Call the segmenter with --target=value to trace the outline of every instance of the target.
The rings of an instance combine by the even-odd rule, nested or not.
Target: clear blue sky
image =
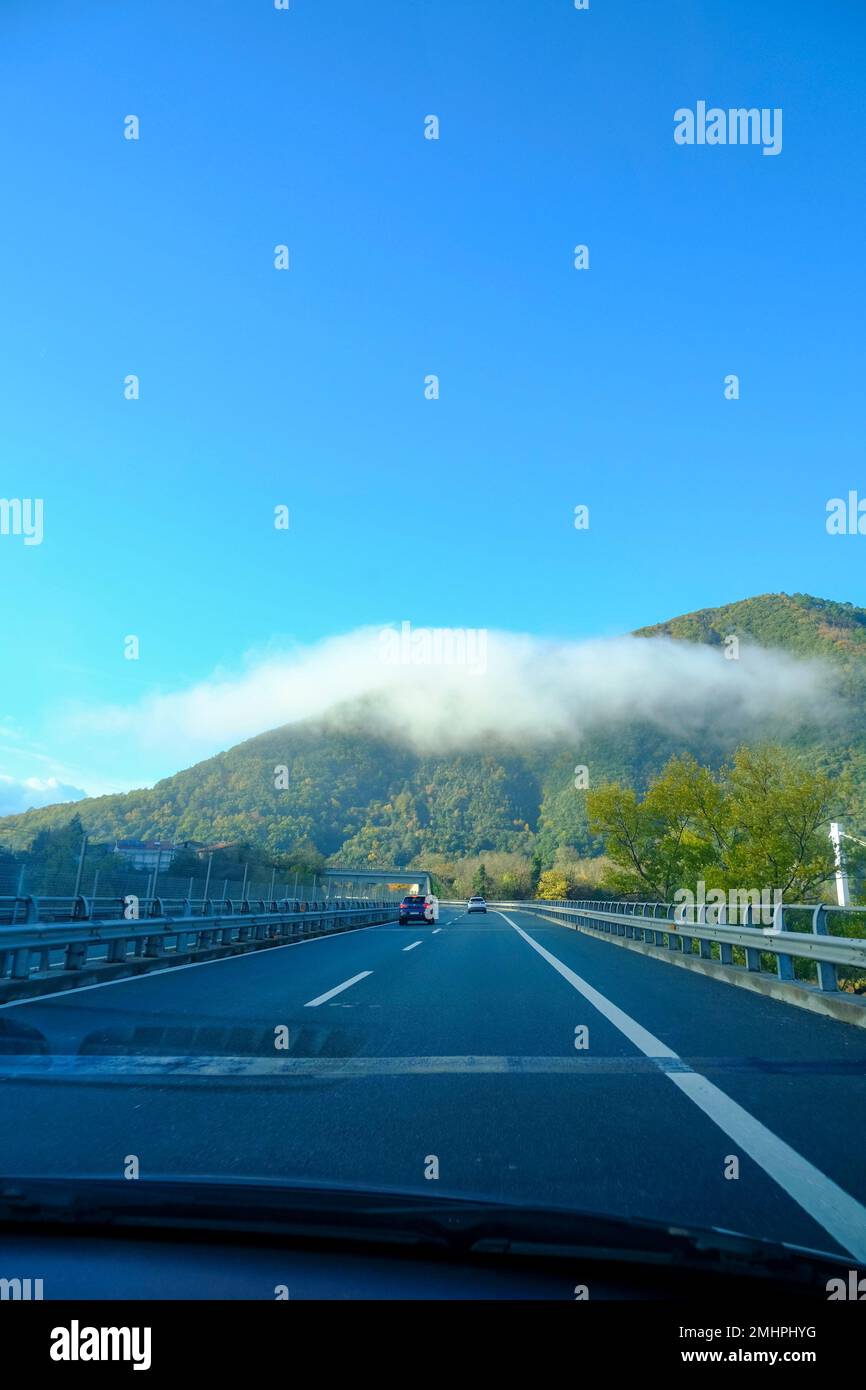
[[[46,533],[41,547],[0,536],[4,628],[0,772],[14,778],[55,775],[92,791],[170,772],[158,757],[125,768],[121,747],[100,763],[97,746],[62,744],[56,711],[67,702],[126,705],[237,668],[248,650],[316,639],[381,621],[510,629],[569,637],[612,633],[759,592],[789,590],[866,603],[866,538],[826,536],[825,501],[866,485],[864,462],[864,229],[866,9],[858,0],[595,1],[582,13],[568,0],[297,0],[286,14],[264,0],[149,0],[146,4],[4,0],[0,20],[3,213],[0,223],[0,407],[3,497],[43,497]],[[672,113],[701,99],[717,105],[783,108],[783,153],[770,159],[758,147],[677,147]],[[141,661],[122,660],[125,634],[140,635]],[[424,549],[407,564],[400,538],[410,529]],[[573,270],[575,243],[590,245],[590,271]],[[574,504],[590,505],[590,531],[574,531]],[[275,504],[290,506],[291,531],[273,530]],[[273,270],[275,244],[289,244],[291,270]],[[441,400],[424,400],[425,374],[440,374]],[[126,374],[141,376],[141,400],[123,400]],[[740,375],[741,400],[724,400],[723,377]],[[439,142],[423,139],[424,116],[441,118]],[[128,113],[141,119],[140,141],[122,138]]]

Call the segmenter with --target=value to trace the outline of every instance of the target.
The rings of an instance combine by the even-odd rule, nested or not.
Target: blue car
[[[426,912],[428,900],[425,895],[407,895],[401,902],[399,908],[399,925],[405,925],[412,921],[425,921],[429,920]]]

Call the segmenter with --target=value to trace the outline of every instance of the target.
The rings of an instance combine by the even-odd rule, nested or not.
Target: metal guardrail
[[[116,895],[95,898],[83,895],[18,895],[0,896],[0,927],[23,922],[50,922],[110,920],[122,917],[131,900],[139,917],[185,916],[210,916],[217,912],[225,913],[315,911],[384,906],[386,902],[378,900],[343,898],[320,899],[316,901],[282,898],[269,899],[260,897],[228,898],[215,893],[204,899],[162,895],[144,896]]]
[[[192,956],[224,947],[280,944],[298,937],[348,929],[395,919],[398,911],[396,904],[342,899],[338,908],[325,902],[219,903],[216,911],[195,913],[186,899],[178,912],[165,911],[172,905],[157,899],[137,901],[138,917],[119,916],[117,899],[112,899],[113,915],[103,915],[102,906],[83,899],[65,899],[66,915],[58,918],[55,900],[16,898],[10,915],[10,900],[0,898],[0,983],[46,977],[66,971],[81,971],[89,964],[119,964],[132,959],[157,959],[170,954]]]
[[[837,968],[854,967],[866,972],[866,938],[835,935],[829,931],[828,917],[837,914],[866,919],[866,908],[838,908],[828,904],[777,904],[772,910],[772,926],[755,925],[752,905],[743,905],[736,922],[728,922],[725,906],[704,905],[686,912],[680,904],[559,900],[533,900],[495,905],[541,911],[568,924],[573,923],[684,954],[694,954],[695,942],[701,959],[718,959],[721,964],[757,973],[763,972],[762,955],[774,955],[777,979],[799,986],[794,969],[794,959],[808,960],[815,964],[819,989],[828,993],[838,989]],[[745,966],[740,968],[732,955],[736,947],[745,952]],[[794,919],[807,923],[805,929],[794,930]],[[706,921],[708,912],[717,917],[711,922]],[[718,958],[713,953],[713,944],[718,944]]]

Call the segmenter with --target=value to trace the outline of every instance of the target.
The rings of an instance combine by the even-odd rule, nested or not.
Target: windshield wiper
[[[95,1178],[30,1178],[0,1177],[0,1227],[27,1225],[90,1229],[244,1233],[257,1237],[294,1237],[410,1246],[456,1256],[583,1260],[646,1265],[776,1280],[805,1288],[825,1288],[827,1278],[850,1268],[851,1258],[713,1228],[688,1228],[669,1223],[498,1201],[318,1185],[296,1185],[258,1179],[227,1180],[180,1178],[125,1180]]]

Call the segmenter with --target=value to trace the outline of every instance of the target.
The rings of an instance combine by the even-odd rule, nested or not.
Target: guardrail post
[[[825,992],[832,992],[838,990],[838,983],[835,964],[817,961],[817,969],[819,988]],[[826,908],[823,904],[816,907],[813,916],[812,930],[815,935],[829,935],[826,917]]]
[[[730,943],[719,942],[720,954],[720,963],[728,965],[733,965],[733,948]],[[719,910],[718,925],[729,925],[728,920],[728,910],[727,905],[722,905]],[[707,955],[711,957],[711,943],[707,942],[708,948]]]
[[[109,943],[107,958],[110,963],[120,963],[126,960],[128,942],[126,938],[117,938]]]
[[[11,979],[25,979],[29,978],[30,972],[30,959],[31,953],[29,947],[22,947],[15,950],[12,957]]]
[[[64,958],[64,968],[67,970],[80,970],[83,966],[86,960],[87,948],[86,943],[82,941],[73,941],[67,945]]]
[[[697,938],[699,954],[702,959],[712,959],[712,944],[710,940],[704,937]],[[725,911],[725,907],[720,907],[716,920],[715,925],[722,925],[724,921]],[[704,904],[700,910],[698,925],[702,924],[706,925],[706,904]]]
[[[747,962],[747,970],[755,972],[760,972],[761,968],[761,953],[760,948],[746,946],[745,950]],[[744,925],[748,927],[753,926],[753,904],[750,902],[746,905]]]

